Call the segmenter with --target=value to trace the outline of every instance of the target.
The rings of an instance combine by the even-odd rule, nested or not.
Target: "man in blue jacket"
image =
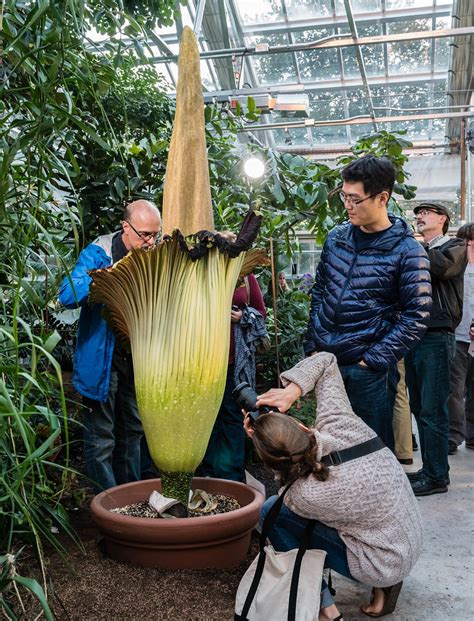
[[[396,386],[396,365],[419,340],[425,332],[432,302],[429,263],[425,252],[403,219],[388,214],[387,207],[395,180],[395,170],[388,160],[367,155],[352,162],[342,170],[343,185],[340,195],[350,220],[332,230],[325,243],[316,273],[313,289],[309,323],[305,341],[306,354],[316,351],[329,351],[336,356],[353,409],[382,439],[388,447],[394,450],[392,423]]]
[[[88,271],[108,267],[120,260],[132,249],[147,248],[155,244],[160,231],[161,221],[157,207],[149,201],[139,200],[128,205],[125,210],[121,231],[99,237],[82,251],[72,272],[62,280],[59,296],[60,302],[68,308],[81,307],[74,361],[73,385],[83,397],[84,405],[89,409],[84,418],[84,450],[86,470],[97,491],[140,479],[140,444],[143,432],[137,409],[131,355],[118,343],[102,316],[102,305],[88,305],[89,286],[92,280]]]

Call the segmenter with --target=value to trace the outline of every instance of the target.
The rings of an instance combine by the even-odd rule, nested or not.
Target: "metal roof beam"
[[[457,40],[451,44],[449,67],[448,74],[447,97],[447,102],[460,105],[469,103],[473,86],[472,80],[474,73],[474,46],[472,37],[466,37]],[[465,27],[474,25],[474,8],[472,0],[455,0],[453,3],[452,22],[464,28]],[[461,125],[459,120],[449,120],[446,129],[446,134],[452,139],[457,140],[461,138]]]
[[[367,77],[362,50],[360,46],[356,46],[356,57],[363,85],[366,92],[369,109],[373,122],[373,127],[374,131],[377,131],[377,126],[375,116],[374,106],[371,92]],[[354,18],[350,0],[344,0],[344,5],[352,36],[356,41],[358,38],[357,26]]]
[[[206,3],[206,0],[199,0],[196,10],[195,18],[193,26],[193,31],[197,38],[199,38],[201,30],[203,16]]]
[[[343,83],[338,79],[322,81],[322,80],[307,82],[300,84],[274,84],[252,88],[236,89],[232,90],[208,92],[204,93],[204,98],[206,102],[217,101],[226,101],[233,97],[242,96],[255,96],[264,94],[295,93],[332,90],[337,91],[361,87],[362,83],[361,78],[346,79]],[[432,74],[430,72],[410,75],[376,76],[368,76],[368,82],[371,87],[378,86],[414,83],[419,83],[425,86],[427,80],[432,79],[441,82],[446,79],[446,73],[443,69]]]
[[[291,19],[286,26],[284,21],[274,22],[267,22],[258,24],[242,25],[242,32],[244,36],[249,37],[258,34],[285,32],[290,31],[294,32],[320,28],[329,28],[347,25],[347,18],[345,14],[330,16],[314,17],[303,19]],[[375,21],[381,21],[384,23],[396,21],[403,19],[418,19],[447,16],[451,15],[451,0],[450,2],[437,5],[433,7],[416,7],[401,9],[385,10],[356,14],[357,23],[363,25]],[[162,34],[164,40],[171,43],[176,43],[177,39],[175,33]]]
[[[293,31],[314,29],[315,28],[326,28],[347,25],[348,21],[345,14],[332,16],[328,15],[320,17],[315,16],[304,19],[291,19],[287,28],[283,21],[271,21],[241,26],[245,36],[249,36],[257,34],[271,33],[290,29]],[[355,15],[358,24],[364,24],[370,22],[383,20],[389,22],[404,19],[419,19],[445,16],[449,16],[451,11],[451,1],[431,7],[418,7],[380,11],[366,11]]]
[[[241,55],[272,54],[302,51],[317,49],[322,49],[368,45],[373,45],[388,42],[410,41],[426,39],[467,36],[474,34],[474,27],[465,27],[463,28],[441,29],[433,31],[422,31],[356,38],[343,35],[335,35],[327,38],[312,42],[271,46],[264,50],[258,49],[254,46],[241,47],[230,49],[212,50],[200,53],[202,59]],[[150,62],[164,63],[177,61],[177,54],[168,56],[151,58]]]
[[[365,115],[341,119],[334,119],[322,120],[306,119],[302,121],[285,121],[264,125],[260,125],[244,126],[237,131],[288,129],[345,125],[372,124],[372,119],[369,115]],[[380,117],[376,118],[378,123],[387,123],[405,121],[411,121],[450,118],[474,118],[474,112],[448,112],[446,113],[436,113],[422,114],[404,115]]]

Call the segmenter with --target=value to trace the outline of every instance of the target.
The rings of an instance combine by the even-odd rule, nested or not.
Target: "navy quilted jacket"
[[[335,354],[340,365],[356,363],[362,360],[373,369],[386,369],[405,356],[423,335],[426,329],[432,304],[429,262],[425,251],[415,239],[407,224],[400,218],[390,215],[393,225],[369,247],[357,252],[353,237],[354,226],[348,222],[336,227],[327,238],[316,273],[313,289],[309,323],[305,341],[305,352],[326,351]]]

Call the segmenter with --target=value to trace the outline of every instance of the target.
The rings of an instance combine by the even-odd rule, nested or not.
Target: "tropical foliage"
[[[169,24],[176,12],[175,0],[100,1],[64,2],[60,0],[4,0],[0,9],[2,60],[0,67],[0,313],[0,496],[0,604],[11,619],[18,613],[25,588],[35,595],[48,616],[44,553],[45,545],[59,546],[55,528],[70,532],[62,500],[69,485],[70,425],[59,366],[54,357],[58,349],[58,335],[52,327],[51,314],[55,309],[59,279],[72,266],[79,250],[95,236],[117,226],[125,203],[137,198],[150,198],[160,205],[175,103],[166,96],[167,84],[146,61],[153,36],[149,29],[157,24]],[[253,100],[235,117],[210,105],[205,112],[212,196],[216,228],[237,230],[249,205],[258,200],[263,218],[261,240],[279,239],[279,252],[289,254],[295,246],[297,226],[309,228],[320,242],[344,213],[337,197],[341,160],[334,169],[313,160],[243,144],[236,139],[244,123],[259,118]],[[398,189],[407,199],[412,195],[404,174],[403,137],[382,132],[361,139],[353,154],[369,151],[388,154],[399,168]],[[266,159],[266,175],[260,184],[251,186],[241,171],[242,158],[251,151]],[[21,576],[27,554],[38,559],[38,582]],[[293,300],[279,320],[296,315]],[[90,37],[94,29],[103,40]],[[303,308],[304,300],[294,302]]]
[[[107,196],[122,189],[116,180],[121,174],[130,193],[134,167],[140,168],[159,150],[160,128],[155,127],[156,137],[133,147],[143,139],[135,125],[142,127],[132,109],[139,101],[122,107],[122,123],[111,124],[106,108],[113,114],[128,97],[124,72],[133,64],[120,39],[112,37],[123,27],[143,34],[142,26],[117,10],[117,3],[62,2],[55,0],[19,1],[5,0],[0,9],[2,56],[0,80],[0,233],[3,239],[0,248],[0,500],[0,605],[6,617],[14,619],[23,610],[26,590],[36,598],[47,618],[52,618],[47,604],[48,588],[44,557],[46,545],[60,548],[57,532],[64,531],[73,536],[63,504],[64,493],[68,491],[71,477],[69,465],[70,427],[62,383],[62,375],[53,353],[60,337],[51,327],[50,315],[55,305],[58,282],[84,242],[81,223],[82,214],[89,218],[87,197],[99,194],[100,184],[107,184]],[[102,19],[109,19],[109,44],[101,52],[87,34]],[[164,135],[171,120],[159,106],[171,107],[164,95],[153,98],[153,110],[161,114]],[[175,2],[160,2],[162,12],[163,22],[172,18]],[[142,90],[150,81],[146,69],[136,68]],[[116,215],[106,211],[99,225],[110,226]],[[116,194],[112,206],[123,205],[124,198]],[[122,132],[130,111],[130,133]],[[25,568],[39,580],[23,577]],[[110,161],[116,174],[108,177]]]

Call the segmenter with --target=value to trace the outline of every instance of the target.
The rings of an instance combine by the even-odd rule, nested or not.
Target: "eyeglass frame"
[[[159,232],[141,232],[137,230],[129,220],[125,220],[135,233],[144,241],[148,243],[150,240],[154,238],[156,243],[156,241],[161,233]]]
[[[356,206],[357,206],[363,202],[372,198],[376,197],[377,195],[382,193],[380,191],[361,199],[354,199],[347,196],[344,192],[340,191],[338,194],[340,199],[344,206],[347,202]]]
[[[448,218],[449,221],[449,216],[446,214],[439,211],[437,211],[433,208],[424,207],[420,209],[414,214],[415,218],[419,216],[423,216],[427,214],[428,213],[433,213],[439,216],[444,216]]]

